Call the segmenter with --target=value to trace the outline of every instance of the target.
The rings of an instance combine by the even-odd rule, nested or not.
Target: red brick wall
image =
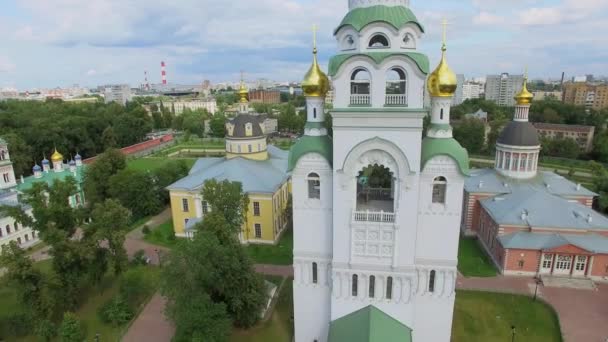
[[[528,272],[533,273],[538,271],[539,261],[540,263],[541,252],[533,250],[527,250],[509,249],[507,251],[506,266],[505,271],[520,272]],[[524,263],[522,268],[519,265],[519,263],[522,259]],[[523,253],[523,257],[521,256]]]
[[[608,265],[608,255],[603,254],[605,255],[597,255],[593,256],[593,265],[591,271],[591,276],[602,277],[607,277],[608,275],[607,269]]]
[[[133,145],[122,148],[120,151],[124,154],[128,156],[137,153],[153,148],[165,143],[173,141],[174,137],[171,133],[158,139],[149,140]],[[96,157],[92,157],[82,161],[85,164],[89,164],[93,163]]]
[[[479,201],[489,197],[495,196],[490,194],[469,193],[465,192],[465,205],[467,206],[465,210],[465,214],[467,215],[467,219],[465,221],[465,228],[471,230],[479,233],[479,220],[481,208]]]

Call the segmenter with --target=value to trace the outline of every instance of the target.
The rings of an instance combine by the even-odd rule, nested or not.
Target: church
[[[457,270],[457,255],[465,180],[470,175],[468,153],[453,137],[450,122],[450,108],[457,85],[456,75],[447,65],[445,35],[440,64],[430,73],[428,57],[417,50],[426,31],[409,7],[409,0],[349,0],[349,11],[334,32],[339,53],[330,59],[328,74],[332,79],[334,95],[333,136],[329,137],[325,126],[324,100],[330,88],[330,80],[318,65],[316,43],[313,52],[313,63],[302,84],[307,106],[307,121],[304,134],[290,150],[288,168],[292,178],[294,245],[294,313],[296,342],[381,341],[423,341],[450,342]],[[431,98],[431,122],[427,135],[423,139],[423,120],[429,113],[424,107],[425,86]]]
[[[2,177],[0,181],[0,205],[13,206],[21,206],[28,214],[32,215],[32,209],[21,201],[19,196],[29,189],[36,183],[42,182],[52,185],[55,180],[64,180],[69,176],[73,177],[76,181],[78,191],[67,199],[72,207],[84,206],[84,193],[82,189],[82,184],[84,167],[79,153],[65,165],[63,155],[55,149],[50,161],[46,157],[41,161],[42,167],[37,164],[32,167],[33,176],[17,179],[13,169],[8,143],[0,137],[0,173]],[[12,242],[23,248],[28,248],[40,242],[37,232],[16,222],[14,218],[0,213],[0,248]]]
[[[249,197],[249,205],[243,226],[239,236],[240,241],[245,244],[276,244],[285,230],[288,222],[287,208],[290,195],[290,184],[287,172],[288,152],[267,144],[264,120],[263,116],[252,113],[249,108],[248,92],[242,80],[239,92],[238,115],[226,123],[226,156],[222,158],[199,158],[187,176],[169,186],[173,224],[175,236],[185,238],[193,237],[197,226],[204,218],[207,213],[213,210],[201,194],[205,181],[212,179],[222,181],[241,182],[244,191]]]

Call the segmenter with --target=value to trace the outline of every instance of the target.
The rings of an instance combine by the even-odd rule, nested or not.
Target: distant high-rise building
[[[496,103],[500,106],[515,106],[515,102],[514,97],[520,89],[524,79],[523,75],[509,75],[507,72],[500,75],[489,75],[486,77],[485,94],[485,98]]]
[[[249,90],[249,101],[252,103],[277,104],[280,103],[280,91],[276,90],[270,90],[259,89],[255,90]]]
[[[463,101],[470,99],[478,99],[483,92],[483,87],[480,83],[472,82],[465,82],[462,87],[463,97]]]
[[[116,102],[125,106],[127,102],[131,100],[131,96],[132,96],[130,87],[126,83],[121,85],[109,85],[104,87],[104,93],[105,103]]]
[[[464,101],[463,92],[463,86],[465,82],[465,76],[462,74],[457,74],[457,87],[456,91],[452,100],[452,105],[454,106],[459,105]]]
[[[564,84],[563,101],[566,103],[598,110],[608,107],[608,84],[603,84],[595,85],[582,82],[569,83]]]

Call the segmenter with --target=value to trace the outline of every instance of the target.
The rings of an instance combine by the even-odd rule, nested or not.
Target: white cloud
[[[16,69],[16,65],[10,61],[7,57],[0,56],[0,73],[5,72],[11,72],[15,70]]]
[[[94,69],[89,69],[86,73],[86,75],[90,77],[91,76],[95,76],[97,73],[98,72]]]
[[[497,25],[505,23],[506,19],[502,17],[488,12],[483,11],[473,17],[473,23],[476,25]]]

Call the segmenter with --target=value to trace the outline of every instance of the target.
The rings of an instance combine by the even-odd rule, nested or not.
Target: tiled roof
[[[231,159],[219,158],[202,158],[197,161],[187,176],[167,187],[168,190],[182,190],[189,191],[200,190],[206,181],[210,179],[215,179],[219,181],[227,180],[234,182],[241,182],[244,192],[249,193],[273,193],[288,179],[287,170],[287,164],[288,152],[271,145],[268,147],[269,159],[262,161],[252,160],[240,157]]]
[[[539,233],[520,232],[499,236],[498,239],[504,248],[514,249],[546,250],[570,244],[593,253],[608,253],[608,238],[597,234],[587,234],[583,235],[569,234]]]

